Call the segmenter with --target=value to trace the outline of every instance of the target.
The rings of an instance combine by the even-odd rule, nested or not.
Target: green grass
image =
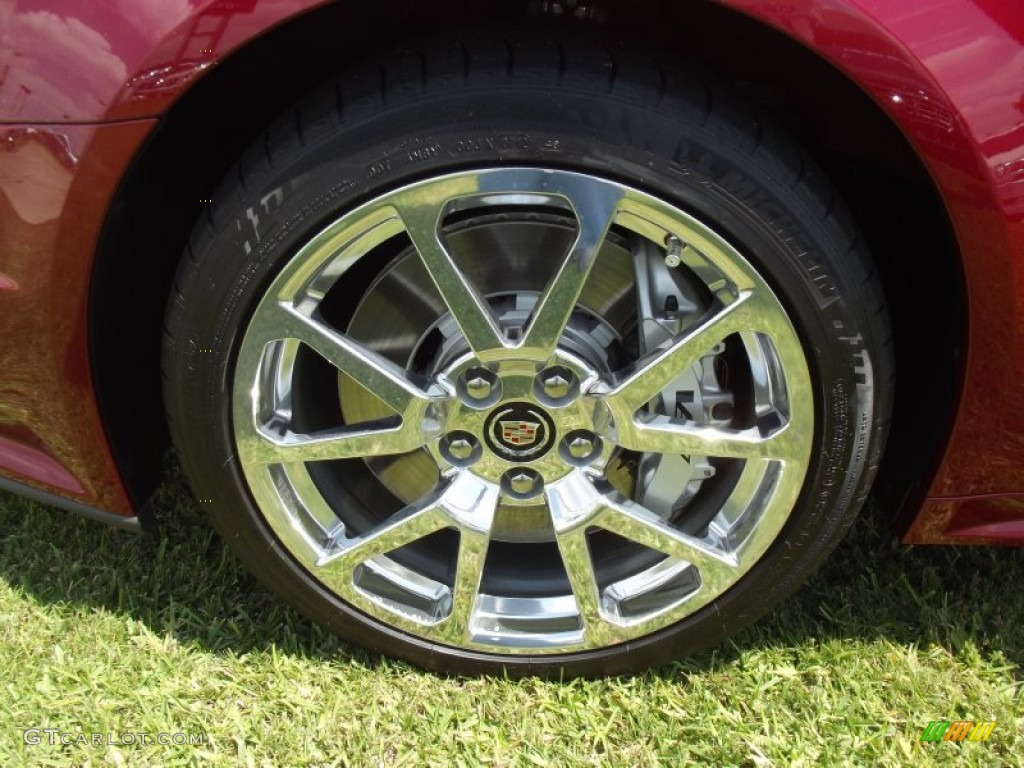
[[[161,491],[162,536],[138,537],[6,495],[0,496],[0,765],[343,765],[683,765],[695,761],[715,765],[1019,765],[1024,744],[1020,677],[1024,643],[1024,551],[1011,550],[902,548],[891,539],[873,513],[864,515],[819,576],[767,619],[712,652],[634,678],[557,682],[441,678],[346,646],[278,603],[245,573],[210,532],[182,486],[173,482]],[[55,728],[67,733],[205,733],[204,745],[24,745],[25,728]],[[997,720],[989,742],[921,744],[920,731],[933,719]]]

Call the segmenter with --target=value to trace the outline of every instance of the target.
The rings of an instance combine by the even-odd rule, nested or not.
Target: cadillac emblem
[[[536,422],[517,420],[502,420],[500,423],[503,443],[521,447],[527,447],[534,444],[538,438],[538,434],[542,426],[541,422]]]
[[[512,462],[529,462],[541,457],[548,452],[555,438],[554,424],[548,415],[538,406],[527,403],[510,403],[498,407],[488,418],[485,429],[488,446],[500,457]]]

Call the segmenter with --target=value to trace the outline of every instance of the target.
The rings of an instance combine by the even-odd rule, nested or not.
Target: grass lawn
[[[744,765],[1020,765],[1024,742],[1024,702],[1019,681],[1024,654],[1024,550],[903,549],[885,532],[877,510],[865,514],[820,574],[773,615],[712,652],[634,678],[566,683],[493,679],[445,679],[348,647],[279,604],[245,573],[208,530],[183,486],[172,482],[161,491],[162,536],[138,537],[6,495],[0,501],[0,766],[39,765],[445,766],[452,765]],[[997,724],[987,743],[919,742],[929,720],[996,720]],[[65,744],[59,739],[94,733],[203,733],[203,745]],[[55,744],[24,744],[27,728],[56,728]]]

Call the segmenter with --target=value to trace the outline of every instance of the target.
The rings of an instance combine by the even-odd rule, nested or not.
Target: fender
[[[182,0],[123,0],[100,4],[67,3],[63,15],[50,10],[54,3],[43,0],[20,0],[16,4],[0,3],[0,47],[0,114],[5,122],[38,123],[73,122],[99,122],[161,116],[206,70],[256,36],[294,16],[324,4],[329,0],[283,0],[268,3],[255,0],[205,0],[199,3]]]
[[[1024,405],[1024,100],[1020,91],[1024,76],[1024,14],[1013,0],[901,3],[885,0],[793,0],[784,4],[767,0],[721,0],[723,4],[769,24],[817,52],[861,86],[905,133],[927,167],[949,212],[963,260],[969,309],[968,354],[959,411],[944,459],[929,489],[930,497],[903,539],[908,543],[1024,541]],[[890,301],[920,301],[922,311],[941,311],[908,286],[907,296],[890,297]]]

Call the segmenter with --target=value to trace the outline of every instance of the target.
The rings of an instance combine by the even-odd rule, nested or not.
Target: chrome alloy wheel
[[[755,268],[722,235],[683,211],[636,189],[591,175],[529,167],[455,173],[411,184],[367,202],[324,228],[291,257],[259,300],[239,349],[233,380],[233,427],[239,463],[260,512],[288,553],[328,590],[381,624],[442,645],[499,654],[567,653],[616,645],[674,624],[720,596],[747,574],[781,532],[805,482],[815,427],[811,380],[801,343],[781,303]]]

